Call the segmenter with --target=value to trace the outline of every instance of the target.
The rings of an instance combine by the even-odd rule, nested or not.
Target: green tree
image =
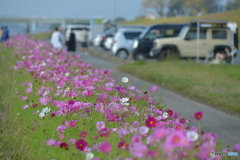
[[[228,0],[227,3],[226,8],[227,10],[231,10],[240,9],[240,0]]]
[[[168,4],[168,0],[144,0],[143,3],[142,2],[144,8],[149,8],[153,9],[157,12],[159,16],[163,16],[164,8],[169,6],[167,6]]]
[[[170,0],[169,3],[169,13],[171,16],[182,15],[184,11],[185,8],[184,3],[185,5],[185,0]]]

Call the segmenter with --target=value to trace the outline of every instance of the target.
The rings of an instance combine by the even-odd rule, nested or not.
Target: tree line
[[[240,0],[227,0],[227,2],[226,6],[221,5],[221,1],[219,0],[145,0],[141,3],[145,9],[153,9],[160,16],[189,16],[208,13],[213,13],[220,12],[228,10],[233,10],[240,9]]]

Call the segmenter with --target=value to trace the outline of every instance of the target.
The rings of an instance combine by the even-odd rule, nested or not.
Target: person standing
[[[76,42],[75,33],[74,33],[72,28],[71,27],[70,37],[69,35],[69,40],[67,42],[67,49],[69,52],[73,52],[73,54],[76,50]]]
[[[1,27],[0,32],[0,42],[2,42],[2,39],[4,31],[4,27]]]
[[[58,27],[56,27],[54,32],[53,33],[51,37],[51,43],[53,46],[55,48],[59,50],[61,50],[63,48],[64,38],[62,34],[58,29]]]
[[[80,36],[81,38],[81,42],[82,52],[86,54],[87,56],[88,52],[88,43],[87,45],[88,39],[88,35],[87,28],[83,28],[83,29]]]
[[[9,31],[7,26],[5,26],[3,30],[1,41],[2,39],[2,43],[3,42],[7,41],[9,38]]]

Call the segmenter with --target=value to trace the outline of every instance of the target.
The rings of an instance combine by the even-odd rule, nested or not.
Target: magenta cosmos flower
[[[156,126],[157,120],[153,117],[148,117],[148,118],[145,122],[146,126],[150,128],[152,128]]]
[[[111,144],[110,144],[107,142],[102,142],[99,147],[98,149],[100,149],[98,150],[104,153],[109,153],[107,152],[111,151],[112,147]]]
[[[82,151],[88,146],[88,144],[85,140],[81,139],[80,139],[78,140],[77,140],[75,144],[76,148]]]
[[[203,116],[203,112],[199,112],[201,111],[197,112],[194,114],[194,118],[197,120],[201,120]]]

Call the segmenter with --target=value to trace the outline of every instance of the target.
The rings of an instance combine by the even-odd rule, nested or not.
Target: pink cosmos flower
[[[135,121],[131,124],[130,129],[131,134],[132,133],[137,131],[139,126],[140,126],[140,122],[136,121]]]
[[[119,127],[118,132],[117,130],[118,136],[118,137],[122,137],[130,133],[129,132],[125,127]]]
[[[75,144],[76,148],[82,151],[88,146],[88,144],[85,140],[81,139],[80,139],[78,140],[77,140]]]
[[[96,123],[97,129],[100,130],[104,129],[105,127],[105,123],[102,121],[100,121]]]
[[[129,148],[129,144],[123,140],[122,141],[118,143],[118,148],[121,150],[128,150]]]
[[[55,141],[54,139],[49,139],[46,143],[46,145],[54,145]]]
[[[59,137],[59,139],[64,139],[65,135],[64,134],[60,134]]]
[[[110,144],[107,142],[102,142],[99,147],[100,148],[98,148],[100,152],[106,153],[110,152],[112,148],[111,144]]]
[[[69,144],[75,144],[76,140],[74,138],[70,138],[68,141]]]
[[[151,158],[155,158],[157,155],[157,151],[155,150],[151,151],[148,151],[148,156]]]
[[[175,123],[174,125],[174,129],[177,130],[183,130],[184,126],[180,123]]]
[[[166,128],[159,128],[155,129],[151,135],[152,139],[156,141],[158,141],[164,138],[169,132],[170,131]]]
[[[137,134],[133,136],[131,140],[134,145],[138,143],[141,143],[141,138],[143,138],[139,135]]]
[[[50,101],[51,100],[50,97],[41,97],[39,100],[40,103],[44,105],[47,105]]]
[[[157,90],[157,87],[155,86],[153,86],[150,88],[150,92],[151,90],[152,92]]]
[[[240,143],[235,145],[234,146],[233,151],[238,152],[240,155]]]
[[[27,100],[27,97],[25,96],[20,99],[23,101]]]
[[[203,112],[199,112],[201,111],[197,112],[194,114],[194,118],[199,121],[200,120],[201,120],[203,116]]]
[[[186,137],[183,133],[182,131],[175,131],[177,132],[173,132],[167,137],[166,142],[165,144],[167,145],[165,146],[169,146],[166,148],[171,148],[169,149],[177,147],[182,147],[184,144]]]
[[[85,131],[82,131],[79,135],[79,137],[84,138],[89,134]]]
[[[28,105],[24,105],[23,108],[24,109],[28,108],[29,106]]]
[[[131,154],[135,157],[139,158],[143,157],[148,153],[148,149],[146,145],[140,144],[136,144],[134,145],[129,149]]]
[[[100,111],[98,112],[104,113],[104,107],[103,103],[97,103],[95,107],[95,110]]]
[[[150,129],[144,126],[142,126],[139,128],[139,133],[142,135],[146,135],[144,134],[148,133],[149,130]]]
[[[77,120],[74,120],[70,121],[68,125],[70,126],[68,127],[75,127],[76,125]]]
[[[69,128],[68,127],[64,125],[61,125],[57,127],[57,130],[59,133],[63,133],[65,129]]]
[[[26,91],[24,92],[29,93],[32,91],[32,88],[26,88]]]
[[[82,96],[91,97],[93,94],[93,92],[89,90],[86,90],[81,93]]]

